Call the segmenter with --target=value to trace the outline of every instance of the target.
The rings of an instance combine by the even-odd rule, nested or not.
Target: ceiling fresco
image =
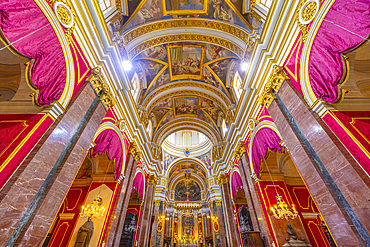
[[[238,57],[230,51],[222,47],[208,44],[190,43],[175,44],[161,45],[147,49],[137,56],[134,60],[134,68],[129,74],[132,84],[137,83],[134,81],[139,80],[138,84],[143,91],[139,102],[141,103],[145,100],[147,96],[151,94],[159,88],[174,82],[185,80],[191,80],[205,83],[214,87],[223,93],[233,101],[229,90],[232,83],[226,84],[226,80],[227,76],[231,77],[236,72],[235,68],[239,68]],[[233,65],[233,69],[230,71],[231,65]]]
[[[198,18],[223,21],[234,24],[247,30],[250,32],[253,29],[258,29],[263,27],[263,25],[259,20],[248,14],[243,14],[244,0],[130,0],[128,2],[128,9],[129,17],[122,15],[117,20],[111,27],[113,32],[123,33],[130,29],[140,25],[155,21],[176,18],[194,18],[194,17]]]

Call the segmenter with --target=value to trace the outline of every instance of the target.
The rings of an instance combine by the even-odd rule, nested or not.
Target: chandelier
[[[102,206],[102,198],[98,196],[98,197],[95,198],[92,203],[85,206],[82,206],[82,211],[81,209],[80,216],[83,217],[91,217],[93,216],[99,218],[103,217],[105,212],[105,208]]]
[[[298,216],[298,212],[295,208],[294,204],[292,204],[292,207],[285,203],[281,196],[278,193],[276,197],[277,201],[271,208],[271,212],[273,216],[277,219],[284,219],[282,218],[289,219],[293,219],[297,217]]]

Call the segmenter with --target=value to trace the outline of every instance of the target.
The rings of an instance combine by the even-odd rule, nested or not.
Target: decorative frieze
[[[275,97],[273,91],[274,90],[277,92],[285,79],[289,79],[289,78],[285,73],[282,67],[280,66],[274,65],[273,70],[266,83],[264,86],[259,98],[258,99],[258,103],[259,103],[267,108],[269,107]]]

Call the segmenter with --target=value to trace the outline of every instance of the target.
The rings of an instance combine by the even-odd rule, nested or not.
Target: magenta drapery
[[[3,34],[10,43],[14,42],[13,47],[20,53],[25,56],[34,60],[31,69],[31,79],[35,89],[38,89],[37,102],[40,105],[49,105],[55,100],[59,100],[65,87],[66,79],[66,65],[63,52],[57,36],[54,31],[48,20],[36,3],[32,0],[0,0],[0,28]],[[24,39],[18,40],[23,37]]]
[[[135,177],[133,182],[132,193],[136,191],[139,193],[141,199],[143,199],[144,184],[144,180],[143,175],[141,172],[138,172]]]
[[[238,172],[234,172],[232,175],[231,181],[232,193],[232,197],[235,199],[236,192],[240,189],[243,191],[244,194],[244,189],[242,184],[242,180],[239,173]]]
[[[121,140],[116,132],[110,129],[105,129],[107,130],[102,131],[96,138],[94,142],[96,144],[93,149],[93,156],[105,153],[108,149],[108,158],[115,161],[116,178],[118,178],[121,173],[121,172],[123,165],[123,153]]]
[[[252,149],[252,159],[254,170],[257,176],[259,177],[261,163],[261,159],[265,157],[269,149],[271,151],[276,151],[282,152],[281,139],[277,133],[272,129],[268,128],[261,128],[256,134],[254,138]]]
[[[341,92],[338,87],[342,81],[344,75],[345,64],[340,54],[350,51],[363,42],[370,32],[370,15],[369,0],[336,0],[326,16],[320,27],[316,36],[311,50],[308,69],[311,87],[316,97],[321,98],[326,101],[332,103],[336,102],[341,96]]]

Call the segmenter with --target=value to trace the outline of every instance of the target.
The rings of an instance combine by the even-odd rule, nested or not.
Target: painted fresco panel
[[[182,44],[184,45],[167,45],[168,56],[168,61],[170,68],[170,76],[171,80],[186,79],[195,79],[202,80],[202,75],[204,56],[204,45]]]
[[[190,97],[174,97],[174,104],[173,102],[174,107],[174,111],[175,117],[182,116],[189,116],[194,117],[198,116],[199,112],[199,97],[194,97],[188,96]]]

